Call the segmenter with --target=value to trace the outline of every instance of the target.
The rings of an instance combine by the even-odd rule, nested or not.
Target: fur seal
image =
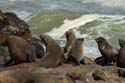
[[[69,52],[69,51],[71,48],[76,39],[75,35],[72,30],[70,30],[66,32],[66,42],[67,40],[66,45],[64,48],[64,53]]]
[[[77,38],[74,43],[73,46],[72,45],[70,52],[69,50],[68,59],[66,61],[70,62],[70,61],[74,63],[76,64],[74,65],[79,65],[80,63],[81,58],[82,60],[83,52],[83,46],[84,38]]]
[[[55,67],[60,64],[62,56],[62,49],[53,38],[47,35],[41,35],[39,36],[42,42],[43,41],[45,43],[46,49],[46,53],[42,59],[38,62],[39,66],[48,67]]]
[[[74,30],[70,30],[66,32],[66,44],[64,48],[63,49],[63,56],[64,60],[68,58],[68,54],[74,43],[76,39],[75,35],[73,31]]]
[[[119,39],[119,44],[121,48],[120,47],[118,58],[117,62],[117,66],[120,67],[125,68],[125,41],[121,39]]]
[[[117,57],[119,52],[119,49],[115,48],[114,48],[106,41],[107,40],[102,37],[99,37],[94,40],[97,42],[98,46],[98,48],[100,52],[105,59],[107,63],[108,66],[109,64],[110,66],[111,62],[116,62],[117,61]]]
[[[10,55],[11,59],[6,63],[5,62],[5,66],[9,64],[13,61],[14,61],[14,64],[18,64],[28,62],[35,62],[36,60],[36,58],[34,57],[36,57],[34,49],[27,41],[20,37],[14,35],[10,35],[9,37],[8,35],[7,41],[6,39],[5,44],[8,48]]]

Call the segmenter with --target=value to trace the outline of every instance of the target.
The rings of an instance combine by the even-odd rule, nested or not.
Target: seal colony
[[[54,67],[64,63],[70,63],[74,65],[80,65],[81,60],[83,60],[83,48],[84,38],[77,38],[74,33],[73,30],[70,30],[65,33],[67,42],[66,43],[64,47],[61,47],[61,46],[57,44],[56,40],[54,40],[51,36],[47,35],[40,35],[39,38],[36,38],[32,36],[31,32],[27,23],[19,18],[18,16],[11,12],[2,12],[1,10],[0,15],[0,19],[1,25],[0,30],[1,28],[0,35],[0,42],[1,46],[8,47],[8,49],[10,56],[10,60],[6,62],[5,62],[4,66],[7,66],[11,64],[11,65],[24,63],[27,62],[36,62],[40,63],[40,66],[49,67]],[[103,56],[96,59],[95,58],[95,62],[100,65],[106,66],[114,64],[117,64],[118,67],[125,67],[121,65],[125,64],[124,63],[124,44],[123,40],[119,40],[120,47],[121,47],[120,49],[116,48],[114,48],[107,42],[105,38],[101,37],[99,37],[94,40],[97,42],[98,48],[100,52],[102,55]],[[82,64],[84,63],[83,61]]]
[[[119,39],[120,50],[119,48],[115,48],[109,44],[109,43],[105,38],[101,37],[96,38],[95,40],[98,46],[98,48],[102,56],[97,58],[93,61],[89,58],[83,56],[84,48],[84,38],[77,38],[74,33],[73,30],[70,30],[65,33],[66,37],[66,41],[67,41],[64,47],[61,47],[51,36],[42,34],[37,38],[33,37],[30,31],[28,24],[25,23],[25,21],[21,20],[18,16],[11,12],[5,12],[5,13],[1,11],[0,14],[0,47],[3,47],[3,49],[9,52],[10,59],[4,62],[4,64],[0,63],[1,68],[0,69],[0,83],[83,83],[78,81],[80,81],[84,80],[85,83],[98,83],[94,81],[105,81],[111,77],[112,77],[112,74],[119,78],[120,77],[125,77],[125,70],[121,68],[125,68],[125,40]],[[39,70],[35,72],[32,70],[35,70],[40,67],[45,68],[47,69],[42,69],[42,73],[38,74]],[[65,77],[61,78],[62,70],[65,74]],[[6,78],[5,82],[3,79],[1,79],[5,77]],[[55,69],[50,69],[49,71],[49,68],[55,68]],[[58,70],[57,71],[56,74],[54,70]],[[90,72],[87,75],[86,72]],[[112,83],[110,82],[105,82],[108,83]],[[89,82],[87,81],[92,80]],[[117,83],[115,82],[111,82],[114,83]],[[25,74],[25,76],[22,75]],[[63,71],[66,70],[65,72]],[[108,75],[110,76],[105,76]],[[47,76],[46,78],[44,77]],[[99,82],[102,83],[104,82]]]

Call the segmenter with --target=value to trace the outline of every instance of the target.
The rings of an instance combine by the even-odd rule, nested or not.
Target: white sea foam
[[[63,34],[64,36],[64,33],[70,29],[76,28],[74,29],[80,28],[78,27],[86,24],[86,23],[91,22],[99,18],[97,17],[99,16],[92,14],[94,15],[89,14],[91,15],[84,15],[74,20],[70,20],[66,19],[64,22],[64,24],[62,24],[59,28],[55,28],[51,31],[45,34],[52,36],[54,38],[59,39]]]
[[[99,20],[104,21],[108,23],[108,20],[110,22],[111,21],[118,20],[116,19],[121,19],[125,18],[125,16],[119,15],[105,15],[91,14],[87,14],[89,15],[84,15],[74,20],[67,20],[69,19],[64,20],[64,22],[59,28],[55,28],[49,32],[46,33],[46,34],[51,36],[56,39],[59,39],[62,35],[63,37],[64,33],[70,29],[77,29],[81,26],[85,25],[87,23],[91,22],[95,20]],[[97,29],[101,31],[98,31],[98,34],[101,35],[101,32],[102,28],[101,30],[99,26],[99,29]],[[82,34],[83,37],[86,37],[88,35],[86,34]],[[109,18],[111,19],[104,19],[104,17]],[[106,24],[103,25],[106,26]]]

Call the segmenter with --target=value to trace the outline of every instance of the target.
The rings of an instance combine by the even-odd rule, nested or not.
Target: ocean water
[[[95,57],[101,56],[100,51],[99,53],[97,45],[94,39],[101,36],[106,38],[111,45],[117,48],[119,48],[118,39],[125,39],[125,1],[123,0],[71,0],[73,1],[69,0],[0,0],[0,9],[4,11],[10,11],[15,13],[22,19],[26,21],[29,25],[33,35],[37,37],[41,34],[47,34],[51,36],[55,39],[63,46],[65,45],[65,32],[69,30],[69,29],[73,29],[77,37],[83,37],[85,38],[84,45],[84,55],[93,58],[97,58]]]

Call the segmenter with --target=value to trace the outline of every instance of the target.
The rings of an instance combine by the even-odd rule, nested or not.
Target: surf
[[[87,24],[85,23],[91,22],[99,18],[98,17],[97,15],[84,15],[74,20],[67,20],[69,19],[64,20],[64,22],[60,27],[56,28],[55,28],[49,32],[45,33],[46,34],[52,36],[54,38],[58,39],[62,36],[63,36],[65,32],[71,29],[75,29],[73,28],[78,29],[80,25],[81,26]]]

